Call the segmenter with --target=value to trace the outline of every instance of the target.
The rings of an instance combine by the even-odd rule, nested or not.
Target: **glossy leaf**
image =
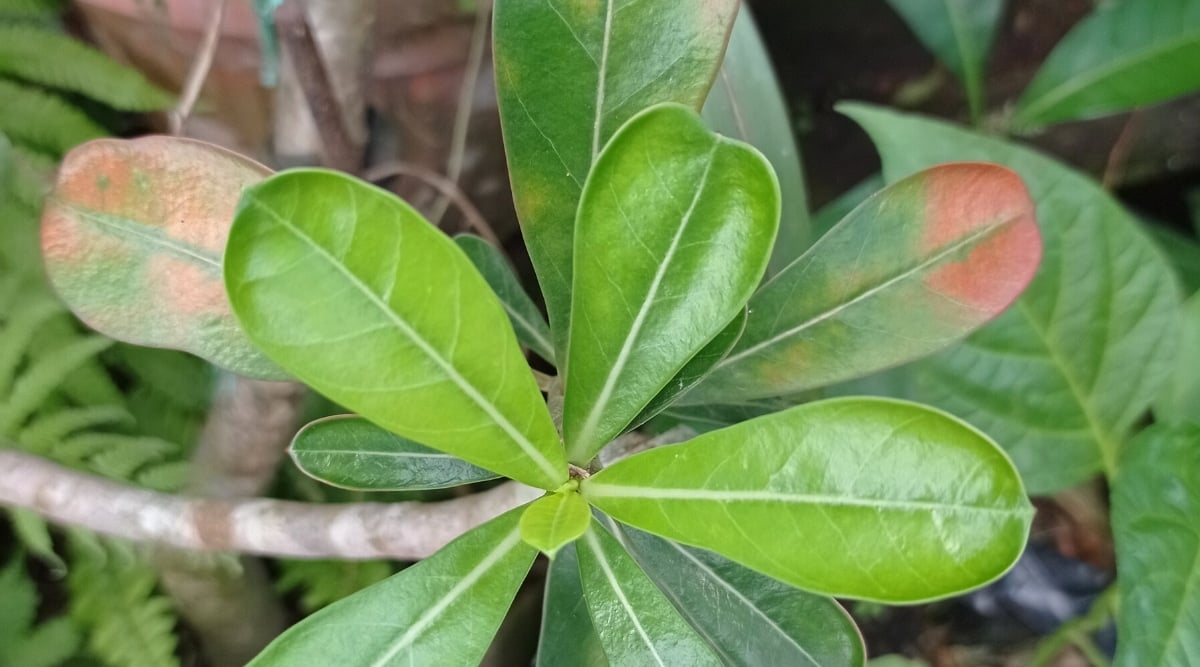
[[[302,620],[274,641],[250,664],[255,667],[278,666],[295,667],[424,665],[429,664],[463,665],[479,663],[538,552],[521,541],[517,524],[521,510],[515,509],[465,534],[432,556],[379,583],[331,605]]]
[[[552,559],[562,547],[573,542],[585,533],[591,520],[591,511],[587,504],[575,489],[567,489],[546,495],[530,504],[521,516],[520,526],[522,538],[526,543],[538,549]]]
[[[1015,121],[1020,126],[1035,126],[1114,113],[1176,97],[1200,88],[1200,4],[1193,0],[1125,0],[1117,2],[1100,3],[1094,13],[1083,20],[1056,46],[1018,102]]]
[[[1180,342],[1171,374],[1152,404],[1157,421],[1177,423],[1190,421],[1200,423],[1200,292],[1184,302],[1179,330]]]
[[[569,459],[583,464],[626,427],[674,376],[736,316],[758,284],[765,269],[779,221],[779,191],[767,161],[751,147],[710,133],[694,111],[677,105],[663,105],[635,117],[608,144],[588,180],[579,209],[570,342],[565,389],[563,428]]]
[[[770,162],[781,185],[781,219],[778,235],[768,269],[768,275],[773,275],[804,252],[812,242],[806,188],[799,151],[792,132],[792,117],[778,82],[769,56],[749,6],[743,4],[734,23],[723,62],[702,111],[703,117],[714,132],[754,145]]]
[[[696,389],[680,400],[689,403],[724,401],[782,395],[839,382],[919,358],[946,347],[992,319],[1010,305],[1033,276],[1040,256],[1040,240],[1031,202],[1020,177],[1007,169],[991,164],[965,163],[938,166],[900,181],[862,203],[804,255],[769,282],[750,300],[748,327],[735,348]]]
[[[983,83],[985,62],[1005,5],[1004,0],[887,0],[893,9],[901,16],[925,46],[964,83],[972,118],[976,123],[982,114],[984,103],[984,88]]]
[[[56,291],[81,320],[105,335],[139,345],[172,348],[191,352],[231,371],[260,378],[283,379],[288,376],[254,348],[234,318],[221,279],[222,254],[241,190],[263,180],[271,172],[261,165],[216,146],[185,139],[153,136],[130,140],[97,140],[76,148],[65,157],[42,217],[42,246],[47,274]]]
[[[738,0],[710,0],[699,5],[669,0],[579,0],[542,2],[496,0],[494,14],[494,56],[500,112],[515,202],[525,240],[545,298],[559,358],[565,357],[571,299],[576,209],[591,167],[610,137],[631,117],[655,103],[670,101],[700,107],[714,78],[739,4]]]
[[[664,667],[675,665],[721,665],[720,660],[605,528],[594,522],[591,528],[576,545],[586,601],[609,662],[615,665],[658,665]]]
[[[708,549],[796,587],[825,594],[900,603],[939,599],[989,582],[1003,574],[1022,553],[1033,513],[1012,463],[990,440],[964,423],[924,406],[883,399],[857,398],[810,403],[700,436],[686,443],[649,450],[613,464],[580,484],[586,500],[620,521],[672,540]]]
[[[711,552],[686,547],[628,527],[620,527],[615,534],[646,572],[726,665],[781,665],[818,667],[863,666],[865,659],[863,640],[850,617],[840,605],[830,598],[799,591],[771,578],[743,567]]]
[[[609,664],[592,623],[584,596],[575,542],[563,547],[548,568],[542,617],[536,663],[537,667],[605,667]]]
[[[1091,179],[1029,149],[971,133],[946,124],[859,105],[846,105],[843,109],[870,132],[883,157],[885,175],[891,182],[930,165],[952,159],[991,159],[1016,170],[1029,184],[1043,232],[1044,261],[1035,279],[1013,308],[955,348],[920,365],[915,384],[917,398],[945,408],[984,430],[1011,453],[1031,494],[1046,494],[1072,486],[1100,470],[1114,471],[1116,454],[1132,425],[1142,416],[1173,365],[1179,296],[1170,268],[1129,214]]]
[[[296,436],[289,449],[290,457],[304,473],[326,484],[352,490],[375,491],[406,491],[444,488],[493,479],[495,474],[453,456],[430,448],[385,430],[360,417],[348,415],[319,419],[303,427]]]
[[[500,250],[481,238],[469,235],[458,235],[454,240],[465,253],[499,298],[508,316],[518,340],[524,345],[547,361],[553,363],[555,359],[553,345],[549,327],[536,305],[525,291]]]
[[[1200,597],[1194,593],[1200,586],[1200,531],[1196,528],[1200,511],[1200,424],[1172,427],[1155,426],[1131,442],[1112,493],[1112,520],[1117,559],[1119,602],[1117,619],[1118,639],[1116,664],[1126,667],[1189,667],[1196,664],[1200,642]]]
[[[391,194],[340,173],[318,170],[298,170],[281,173],[246,191],[233,225],[225,259],[226,283],[235,312],[252,340],[271,358],[322,393],[382,427],[495,472],[545,489],[555,489],[568,478],[556,431],[498,299],[458,246]]]

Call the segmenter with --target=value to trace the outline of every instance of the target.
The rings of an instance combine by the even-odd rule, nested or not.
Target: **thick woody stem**
[[[0,450],[0,505],[26,508],[60,524],[78,526],[116,537],[200,551],[232,551],[282,557],[310,558],[418,560],[429,556],[456,537],[502,513],[541,496],[545,492],[510,481],[482,493],[440,502],[317,504],[266,499],[189,498],[140,489],[60,466],[47,460],[18,451]]]

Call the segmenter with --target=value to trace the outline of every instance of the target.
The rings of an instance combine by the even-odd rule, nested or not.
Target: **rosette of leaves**
[[[293,443],[293,458],[308,474],[346,488],[383,490],[435,488],[503,477],[545,490],[545,496],[468,532],[428,559],[312,615],[270,645],[254,664],[471,664],[480,660],[539,551],[552,558],[538,664],[863,664],[862,640],[833,596],[904,604],[942,598],[990,582],[1010,568],[1025,544],[1032,513],[1020,479],[1004,451],[974,428],[930,407],[887,399],[847,398],[796,405],[599,468],[596,456],[608,443],[673,403],[700,406],[789,395],[921,357],[964,337],[1009,306],[1034,274],[1041,248],[1031,203],[1019,178],[1007,169],[983,163],[945,165],[921,172],[878,193],[762,284],[780,226],[781,190],[769,162],[753,147],[710,131],[697,113],[719,64],[738,3],[726,0],[697,6],[661,0],[553,5],[504,0],[495,5],[496,68],[506,144],[522,229],[550,314],[547,324],[496,253],[477,240],[450,240],[399,198],[342,174],[312,169],[258,175],[240,159],[187,142],[102,143],[73,154],[43,227],[49,273],[68,297],[97,311],[93,322],[129,324],[104,306],[134,313],[144,304],[163,313],[147,342],[162,342],[189,325],[188,348],[234,370],[281,368],[359,415],[310,424]],[[522,354],[522,343],[557,365],[563,408],[559,429]],[[172,298],[161,277],[191,265],[206,298]],[[162,188],[186,168],[207,172],[201,195]],[[171,199],[181,195],[198,226],[183,229]]]

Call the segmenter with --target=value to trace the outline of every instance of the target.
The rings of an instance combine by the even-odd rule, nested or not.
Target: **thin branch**
[[[453,181],[433,171],[417,165],[400,161],[391,161],[371,167],[363,175],[364,181],[377,182],[396,176],[406,176],[416,178],[437,190],[452,201],[463,214],[469,226],[483,238],[499,248],[503,248],[501,241],[479,210]]]
[[[1102,179],[1102,186],[1107,190],[1111,190],[1119,184],[1123,177],[1126,165],[1141,126],[1143,112],[1139,109],[1132,112],[1109,153]]]
[[[175,107],[168,114],[169,131],[173,135],[181,135],[184,124],[190,115],[198,99],[204,83],[207,78],[213,62],[219,41],[226,8],[227,0],[217,0],[214,4],[206,26],[200,48],[189,70],[183,89]]]
[[[56,523],[78,526],[116,537],[201,551],[233,551],[281,557],[312,558],[418,560],[429,556],[456,537],[502,513],[539,497],[544,492],[510,481],[482,493],[440,502],[317,504],[267,499],[189,498],[145,490],[69,469],[33,455],[13,450],[0,450],[0,505],[29,509]]]

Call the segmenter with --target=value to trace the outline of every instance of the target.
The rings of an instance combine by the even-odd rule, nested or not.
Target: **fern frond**
[[[16,372],[37,331],[51,318],[62,310],[62,306],[48,297],[25,298],[11,307],[3,329],[0,333],[0,396],[7,395],[16,379]]]
[[[58,97],[46,93],[35,88],[0,79],[0,99],[5,100],[0,106],[0,130],[15,142],[29,145],[56,154],[62,154],[75,146],[92,139],[107,136],[105,130],[84,114]]]
[[[176,492],[183,488],[189,480],[191,467],[187,461],[175,461],[160,464],[147,466],[144,470],[138,472],[133,480],[140,486],[162,492]]]
[[[64,0],[4,0],[0,5],[0,18],[11,19],[29,19],[46,20],[58,18],[64,9]]]
[[[133,423],[133,417],[124,407],[116,405],[102,405],[60,410],[36,417],[15,437],[19,445],[32,451],[46,452],[72,434],[101,427]]]
[[[20,25],[0,25],[0,73],[31,83],[77,93],[122,111],[147,111],[169,108],[172,103],[172,96],[148,81],[137,71],[116,62],[103,53],[61,33]]]
[[[389,561],[280,560],[281,573],[276,582],[276,588],[282,592],[297,590],[301,593],[300,602],[305,611],[310,613],[350,595],[390,576],[396,571]]]
[[[123,402],[123,394],[99,356],[85,361],[65,379],[58,391],[79,405],[99,405],[118,404]],[[82,336],[76,320],[65,312],[62,316],[52,319],[41,329],[30,347],[29,356],[35,362],[47,357],[52,358],[59,355],[59,351],[71,343],[79,340]]]
[[[18,638],[20,634],[31,626],[35,617],[38,600],[35,586],[26,573],[23,558],[15,557],[0,570],[0,600],[5,601],[0,606],[0,646]]]
[[[0,599],[3,603],[0,607],[0,665],[11,665],[23,667],[53,667],[75,654],[80,642],[79,634],[69,618],[58,618],[34,627],[38,601],[37,588],[25,572],[23,558],[16,557],[0,571]]]
[[[7,402],[0,406],[0,434],[12,436],[16,431],[75,369],[111,345],[111,340],[97,336],[88,336],[66,344],[53,356],[36,359],[14,384],[12,392]]]
[[[27,149],[16,144],[11,151],[12,161],[15,167],[12,183],[12,191],[16,199],[32,211],[36,220],[44,198],[51,188],[56,167],[54,160],[42,154]]]
[[[90,457],[87,463],[88,467],[99,474],[122,480],[133,479],[136,473],[146,465],[160,462],[179,450],[179,446],[157,438],[140,436],[131,436],[116,434],[96,434],[104,437],[105,443],[103,450]]]
[[[39,515],[29,510],[18,508],[9,508],[8,515],[15,535],[19,541],[29,553],[46,564],[57,574],[62,574],[66,572],[66,564],[54,549],[48,523]]]
[[[82,643],[82,638],[73,621],[67,617],[59,617],[38,625],[23,641],[7,649],[9,664],[25,667],[56,667],[75,655]]]

